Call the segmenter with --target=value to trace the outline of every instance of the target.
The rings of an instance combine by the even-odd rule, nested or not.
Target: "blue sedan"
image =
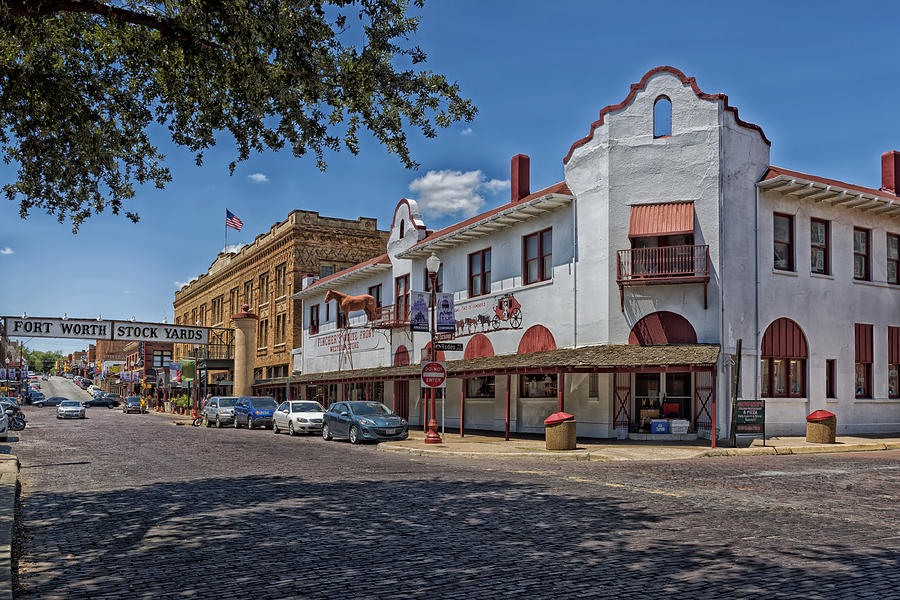
[[[334,403],[325,414],[322,432],[323,439],[328,440],[335,438],[346,438],[353,444],[374,440],[380,441],[403,440],[408,438],[408,422],[380,402],[349,401]]]

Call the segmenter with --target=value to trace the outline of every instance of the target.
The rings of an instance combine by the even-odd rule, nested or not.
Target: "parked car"
[[[4,410],[0,416],[0,442],[4,442],[8,441],[9,417]]]
[[[325,414],[322,435],[323,439],[328,440],[338,437],[345,437],[354,444],[370,440],[380,440],[385,441],[406,439],[408,435],[408,422],[385,405],[379,402],[350,401],[334,403]]]
[[[120,406],[120,398],[117,394],[115,397],[110,397],[101,392],[100,394],[95,396],[88,400],[82,402],[83,405],[87,407],[104,406],[111,409]]]
[[[241,397],[235,402],[234,413],[235,429],[245,425],[248,429],[253,429],[256,425],[261,425],[267,428],[272,427],[274,412],[278,405],[274,398],[270,397]]]
[[[44,400],[45,398],[44,394],[39,391],[32,391],[29,397],[27,402],[34,405]]]
[[[299,433],[320,433],[323,426],[324,408],[316,401],[286,401],[279,405],[273,416],[273,429],[276,434],[286,429],[291,436]]]
[[[55,396],[56,397],[45,398],[39,401],[32,403],[39,408],[46,406],[58,406],[62,402],[69,399],[68,398]]]
[[[78,418],[85,419],[85,408],[82,403],[76,400],[71,400],[67,399],[62,401],[57,408],[57,419],[70,418]]]
[[[218,429],[225,425],[231,425],[234,421],[234,412],[235,402],[240,398],[236,397],[223,397],[213,396],[206,404],[202,413],[205,418],[206,426],[209,427],[215,425]]]
[[[140,414],[142,413],[141,400],[140,396],[127,396],[122,405],[123,414],[124,413],[136,412]]]

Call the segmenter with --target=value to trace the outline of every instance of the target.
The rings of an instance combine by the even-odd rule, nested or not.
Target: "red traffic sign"
[[[423,387],[430,388],[446,388],[446,383],[447,375],[446,366],[444,362],[429,361],[422,364],[421,377]]]

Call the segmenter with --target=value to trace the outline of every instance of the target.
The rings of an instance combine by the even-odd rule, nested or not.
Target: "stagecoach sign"
[[[128,321],[94,320],[88,319],[69,319],[3,316],[7,335],[13,337],[35,337],[104,340],[122,340],[176,342],[199,344],[208,344],[210,328],[152,323],[139,323]]]

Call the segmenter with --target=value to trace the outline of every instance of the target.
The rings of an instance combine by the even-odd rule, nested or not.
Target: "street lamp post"
[[[430,282],[431,292],[431,321],[430,325],[431,347],[431,360],[436,361],[435,326],[436,290],[437,277],[441,263],[440,259],[433,252],[426,262],[426,268]],[[435,418],[435,389],[431,387],[430,410],[430,419],[428,423],[428,432],[425,441],[426,444],[436,444],[443,442],[437,431],[438,424]]]

